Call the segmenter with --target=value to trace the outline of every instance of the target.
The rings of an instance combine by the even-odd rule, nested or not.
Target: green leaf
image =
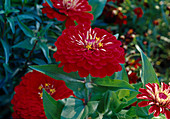
[[[5,0],[4,6],[5,10],[6,11],[10,9],[11,5],[11,1],[9,0]]]
[[[4,10],[0,10],[0,14],[4,14],[6,12]]]
[[[112,96],[112,92],[111,91],[107,91],[104,95],[102,99],[101,99],[97,108],[98,112],[101,113],[105,113],[108,109],[110,105],[110,100],[111,102],[110,98],[111,99],[110,97]]]
[[[136,107],[136,114],[141,117],[145,117],[145,118],[149,116],[148,113],[148,106],[146,107],[139,107],[137,104]]]
[[[15,28],[14,19],[9,17],[7,19],[8,23],[9,22],[11,29],[14,35],[15,31]]]
[[[0,14],[0,20],[3,24],[5,22],[2,16]]]
[[[99,101],[89,101],[87,104],[89,110],[89,114],[91,114],[95,112],[99,103]]]
[[[127,112],[126,114],[132,117],[136,117],[136,107],[132,106]]]
[[[51,59],[49,53],[49,48],[48,48],[46,43],[42,42],[38,42],[39,47],[40,47],[43,52],[44,55],[48,62],[49,63],[51,63]]]
[[[128,97],[130,95],[130,91],[126,89],[121,89],[123,90],[120,90],[118,94],[119,100],[120,100],[125,97]]]
[[[26,36],[30,37],[34,37],[34,35],[31,29],[30,29],[23,23],[17,18],[17,21],[19,26]]]
[[[130,89],[134,89],[134,87],[127,82],[123,80],[113,79],[109,79],[111,78],[107,76],[104,78],[94,78],[93,81],[94,83],[101,86],[114,87],[118,87]]]
[[[63,68],[59,68],[57,64],[49,64],[47,65],[33,65],[29,67],[33,69],[34,69],[43,73],[53,78],[58,80],[61,79],[59,80],[64,80],[66,82],[71,82],[69,81],[74,82],[83,82],[79,80],[76,79],[80,79],[80,78],[77,72],[75,72],[67,73],[63,71]]]
[[[28,50],[32,50],[33,46],[30,42],[30,39],[26,39],[13,46],[11,47],[14,48],[23,48]],[[37,50],[39,48],[37,47],[34,49]]]
[[[83,104],[82,100],[80,100],[76,98],[68,98],[63,110],[61,114],[61,119],[84,119],[88,114],[88,107]]]
[[[59,100],[57,101],[50,96],[45,90],[44,88],[43,90],[43,104],[45,113],[47,118],[50,119],[60,119],[61,113],[64,106],[63,102]]]
[[[125,68],[124,64],[121,64],[122,68],[123,69],[119,72],[116,72],[115,75],[115,79],[118,79],[123,80],[127,82],[129,82],[128,76]]]
[[[158,83],[159,85],[159,82],[155,72],[152,65],[149,61],[145,54],[143,52],[137,44],[136,47],[139,52],[140,52],[142,61],[142,67],[141,78],[143,85],[150,83]]]
[[[94,23],[97,18],[102,14],[104,7],[107,1],[108,0],[90,0],[88,1],[89,3],[92,7],[92,11],[89,12],[92,13],[94,17],[93,21],[91,22]]]
[[[9,46],[6,41],[5,41],[0,38],[0,40],[2,44],[4,50],[5,56],[5,63],[8,64],[9,58]]]
[[[19,19],[20,20],[28,19],[35,20],[41,23],[42,21],[40,17],[35,14],[31,13],[25,13],[27,14],[22,14],[17,16]]]
[[[43,29],[40,30],[39,35],[40,36],[44,36],[46,32],[51,26],[53,23],[54,22],[50,22],[50,23],[46,25]]]

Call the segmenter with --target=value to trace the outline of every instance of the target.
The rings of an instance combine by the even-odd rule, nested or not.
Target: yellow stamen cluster
[[[41,99],[43,98],[43,94],[42,89],[44,88],[47,92],[49,95],[53,95],[56,91],[56,89],[52,87],[54,86],[48,83],[45,83],[45,86],[42,85],[42,84],[37,88],[41,91],[39,92],[38,93]]]

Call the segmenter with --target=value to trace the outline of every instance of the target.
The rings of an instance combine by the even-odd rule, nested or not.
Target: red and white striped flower
[[[138,94],[137,97],[139,99],[145,99],[149,101],[143,101],[139,103],[138,104],[139,107],[144,107],[150,105],[151,105],[150,110],[149,108],[149,113],[153,113],[154,111],[154,115],[155,117],[159,116],[160,113],[165,114],[166,118],[169,119],[170,119],[170,110],[169,112],[170,106],[170,84],[169,86],[166,84],[162,82],[161,84],[161,88],[157,83],[149,83],[145,85],[147,89],[140,88],[139,91],[139,92],[143,93],[142,94]]]

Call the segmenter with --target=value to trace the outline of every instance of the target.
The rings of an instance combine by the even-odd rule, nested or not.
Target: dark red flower
[[[127,16],[125,15],[123,15],[123,13],[119,11],[118,12],[116,19],[117,20],[113,23],[115,24],[120,24],[118,25],[127,24],[127,19],[126,21]]]
[[[134,72],[130,72],[132,73],[128,74],[129,82],[130,84],[135,83],[137,83],[138,78],[139,79],[137,75],[138,74]]]
[[[139,99],[144,99],[149,101],[143,101],[139,103],[138,104],[139,107],[144,107],[150,105],[151,105],[150,110],[149,108],[149,113],[153,113],[154,111],[154,115],[155,117],[159,116],[160,113],[165,114],[166,118],[169,119],[170,119],[170,110],[169,112],[170,108],[170,86],[169,86],[166,84],[162,82],[161,85],[161,89],[157,83],[149,83],[145,85],[147,89],[140,88],[139,91],[139,92],[143,93],[142,94],[138,94],[137,97]]]
[[[91,9],[93,8],[89,5],[87,0],[51,0],[51,1],[53,4],[53,8],[50,7],[47,2],[45,3],[43,3],[44,8],[42,9],[42,13],[45,14],[47,14],[47,18],[48,17],[51,19],[56,18],[60,21],[62,21],[66,20],[65,26],[66,26],[67,29],[70,26],[75,26],[74,20],[75,21],[79,24],[80,23],[85,23],[89,24],[92,22],[89,20],[93,20],[93,15],[89,13],[86,12],[93,10]],[[57,10],[61,13],[59,13],[55,10]]]
[[[62,62],[58,65],[61,66],[59,67],[64,66],[63,70],[68,73],[78,71],[80,77],[86,77],[90,74],[94,77],[98,77],[102,78],[106,76],[111,76],[114,72],[121,71],[122,69],[120,64],[118,63],[124,63],[125,61],[123,48],[120,47],[121,43],[121,42],[116,39],[116,37],[106,31],[102,29],[96,28],[92,29],[90,25],[86,25],[82,24],[84,25],[79,25],[75,27],[72,27],[68,29],[65,29],[62,34],[57,40],[55,44],[57,48],[57,52],[53,55],[57,62],[60,61]]]
[[[139,7],[137,8],[136,9],[135,7],[134,12],[137,16],[137,18],[141,18],[143,15],[143,10]]]
[[[120,8],[116,8],[112,6],[111,6],[108,4],[107,4],[104,9],[103,14],[105,17],[104,16],[104,21],[107,23],[112,23],[117,24],[121,26],[123,24],[127,24],[127,19],[126,21],[127,16],[125,15],[123,15],[123,13],[121,11],[122,8],[118,9]]]
[[[14,113],[12,114],[13,118],[35,119],[46,119],[46,118],[43,106],[42,94],[42,89],[44,89],[56,100],[67,98],[72,95],[73,95],[73,91],[67,88],[64,81],[60,80],[56,80],[42,73],[35,71],[27,73],[23,78],[22,76],[22,80],[19,85],[15,87],[15,94],[11,102],[14,106],[13,107]]]

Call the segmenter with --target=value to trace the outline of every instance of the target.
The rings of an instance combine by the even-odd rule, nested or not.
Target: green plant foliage
[[[5,59],[5,63],[7,64],[9,60],[10,50],[9,51],[9,46],[6,41],[5,41],[0,38],[0,40],[4,49]]]
[[[92,13],[94,17],[93,21],[91,22],[94,23],[95,21],[102,13],[107,0],[90,0],[88,1],[89,3],[92,7],[92,11],[89,13]]]
[[[102,99],[101,99],[97,108],[98,112],[101,113],[105,113],[109,107],[110,106],[110,102],[111,98],[110,98],[112,94],[112,92],[111,91],[107,91],[104,95]]]
[[[130,89],[134,89],[134,87],[127,82],[123,80],[113,79],[110,78],[110,77],[107,77],[103,78],[97,78],[93,79],[93,82],[98,85],[102,86],[113,87],[118,87]]]
[[[152,65],[149,61],[145,54],[143,52],[138,45],[137,47],[136,45],[137,50],[140,52],[142,60],[142,69],[141,78],[143,85],[147,84],[148,83],[158,83],[159,85],[159,82],[155,72]]]
[[[46,115],[48,119],[60,119],[61,113],[64,106],[63,102],[59,100],[57,101],[52,98],[45,90],[44,88],[43,90],[43,100],[44,110]]]
[[[74,98],[68,98],[63,110],[61,115],[61,119],[84,119],[88,114],[88,106],[85,106],[82,101],[83,100],[81,100]]]
[[[115,79],[118,79],[123,80],[127,82],[129,82],[128,76],[124,65],[122,64],[121,63],[122,69],[120,72],[116,72],[115,75]]]
[[[31,29],[30,29],[23,23],[17,18],[17,21],[19,26],[22,30],[26,36],[31,37],[35,36],[34,35]]]

